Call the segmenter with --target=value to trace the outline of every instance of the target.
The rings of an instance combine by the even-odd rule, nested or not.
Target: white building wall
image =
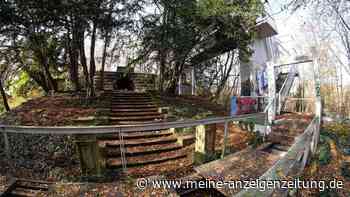
[[[266,64],[266,62],[271,60],[271,54],[269,51],[270,46],[268,46],[269,44],[268,40],[265,38],[263,39],[259,39],[255,40],[252,47],[254,51],[254,52],[252,55],[251,60],[250,60],[255,69],[257,69],[261,67],[262,65]]]
[[[251,46],[253,53],[250,59],[250,63],[241,63],[240,66],[240,70],[241,82],[246,84],[248,80],[251,82],[251,89],[250,94],[251,96],[255,96],[256,94],[255,90],[257,85],[256,80],[256,74],[258,71],[262,71],[267,62],[271,61],[275,58],[277,57],[275,52],[276,46],[274,46],[275,41],[274,43],[273,37],[269,37],[265,38],[260,38],[255,40]],[[243,94],[248,95],[244,92],[243,90]],[[242,86],[245,84],[242,84],[241,88]]]

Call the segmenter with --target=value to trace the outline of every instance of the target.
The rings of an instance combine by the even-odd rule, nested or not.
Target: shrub
[[[324,142],[324,143],[320,145],[319,152],[319,161],[320,165],[325,165],[329,164],[329,163],[331,159],[330,146],[328,142]]]

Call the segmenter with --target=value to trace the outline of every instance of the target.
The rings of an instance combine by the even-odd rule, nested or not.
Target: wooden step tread
[[[134,156],[152,154],[164,152],[167,152],[179,149],[183,148],[182,147],[182,146],[175,143],[171,143],[173,144],[161,145],[154,145],[143,147],[138,146],[136,147],[126,147],[125,150],[125,155],[128,156]],[[119,157],[120,155],[120,148],[111,148],[107,147],[103,149],[107,157]]]
[[[164,144],[173,143],[177,141],[177,138],[175,137],[169,136],[171,137],[165,137],[153,139],[138,139],[128,140],[124,140],[124,145],[125,147],[134,146],[142,146],[160,144]],[[105,140],[98,143],[105,143],[101,145],[104,146],[109,147],[107,146],[113,147],[117,146],[119,147],[121,142],[118,140]]]
[[[151,164],[159,163],[177,159],[183,158],[187,156],[187,154],[181,151],[175,150],[175,151],[149,155],[130,157],[126,157],[127,162],[127,166],[134,167],[132,166],[137,166]],[[107,167],[112,168],[120,168],[121,166],[121,162],[120,158],[109,158],[111,159],[107,159]]]

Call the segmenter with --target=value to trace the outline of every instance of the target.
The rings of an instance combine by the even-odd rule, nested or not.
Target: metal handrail
[[[285,94],[289,93],[284,91],[286,91],[285,89],[289,80],[293,80],[291,78],[293,77],[294,80],[295,74],[295,66],[297,65],[293,64],[288,64],[293,66],[291,67],[287,77],[278,93],[278,105],[277,112],[280,113],[282,106],[282,99],[287,96],[283,94]],[[293,83],[292,81],[291,83]]]
[[[301,60],[303,61],[298,61],[290,63],[277,65],[274,66],[275,68],[287,66],[294,65],[298,64],[309,63],[313,62],[313,60]]]
[[[252,114],[248,114],[232,116],[228,116],[209,118],[198,120],[190,120],[167,122],[161,122],[145,124],[124,125],[98,126],[61,126],[53,127],[31,126],[22,126],[4,125],[0,125],[2,132],[7,133],[37,134],[50,134],[63,135],[86,134],[101,134],[116,133],[120,132],[124,133],[129,132],[144,131],[161,130],[173,128],[182,128],[191,127],[199,125],[206,125],[211,124],[224,123],[230,121],[238,121],[243,120],[247,118],[254,117],[262,113],[256,113]]]
[[[283,173],[289,174],[288,173],[292,166],[287,162],[293,160],[293,166],[298,162],[303,162],[300,168],[304,168],[307,161],[309,157],[309,152],[311,149],[311,153],[315,153],[312,151],[315,150],[317,146],[317,140],[314,136],[318,129],[319,129],[319,125],[318,118],[314,117],[302,134],[298,136],[293,144],[289,149],[285,155],[285,156],[280,159],[270,168],[262,175],[259,178],[259,180],[278,180],[282,177],[277,176],[277,172],[283,170],[283,166],[287,166],[285,168],[286,172]],[[272,189],[267,189],[263,191],[257,188],[250,189],[241,191],[234,196],[270,196],[276,188]],[[311,135],[314,137],[310,140]],[[300,155],[303,157],[299,159]],[[293,158],[290,157],[293,156]]]

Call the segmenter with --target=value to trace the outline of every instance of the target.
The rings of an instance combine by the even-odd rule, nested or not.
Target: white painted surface
[[[274,69],[274,65],[272,62],[268,62],[267,65],[268,84],[268,91],[269,103],[272,103],[269,108],[268,111],[268,120],[269,124],[272,124],[272,122],[275,118],[276,112],[276,86],[275,82],[276,82]]]

